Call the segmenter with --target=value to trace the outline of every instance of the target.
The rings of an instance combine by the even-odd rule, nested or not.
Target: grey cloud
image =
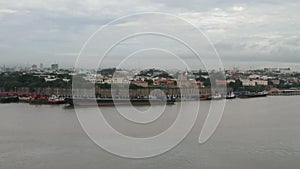
[[[249,1],[243,0],[239,1],[233,0],[194,0],[188,1],[175,0],[171,1],[153,0],[147,0],[141,1],[135,0],[115,1],[83,1],[65,0],[54,3],[51,1],[36,1],[32,0],[26,1],[11,0],[11,1],[0,1],[0,19],[1,23],[0,32],[0,58],[2,62],[7,62],[12,63],[15,61],[7,58],[18,58],[20,64],[25,62],[34,60],[39,63],[45,61],[44,56],[52,57],[47,62],[59,60],[64,64],[72,64],[73,60],[62,59],[63,54],[67,54],[68,59],[76,56],[68,54],[77,53],[90,35],[100,27],[109,22],[122,16],[140,12],[149,12],[153,11],[162,12],[167,12],[182,17],[193,24],[206,33],[224,59],[228,59],[249,60],[249,58],[268,61],[277,61],[279,60],[299,62],[300,26],[299,4],[298,0],[278,1],[280,0],[257,0]],[[180,26],[175,23],[162,23],[160,26],[180,29]],[[136,42],[128,42],[122,45],[127,47],[137,44]],[[188,29],[181,33],[189,34]],[[10,46],[15,48],[13,51]]]

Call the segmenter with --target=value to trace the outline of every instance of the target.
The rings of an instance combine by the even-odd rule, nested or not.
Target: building
[[[31,70],[36,71],[37,69],[37,65],[33,64],[31,68]]]
[[[266,80],[254,80],[255,84],[255,86],[267,86],[268,85],[268,81]]]
[[[1,72],[6,72],[6,68],[5,64],[4,64],[1,70]]]
[[[178,79],[178,86],[181,87],[188,87],[189,85],[188,79],[187,75],[188,75],[186,71],[185,73],[183,73],[179,74]]]
[[[134,80],[130,83],[137,85],[137,86],[148,87],[148,82],[140,80]]]
[[[237,81],[233,79],[229,79],[225,81],[227,82],[225,83],[230,84],[231,82],[234,83]]]
[[[255,86],[255,82],[249,79],[240,79],[240,81],[241,81],[243,86]]]
[[[154,79],[153,84],[154,85],[158,85],[162,86],[167,85],[167,79],[165,78],[157,78],[159,79]]]
[[[280,73],[284,74],[288,74],[291,73],[291,69],[289,68],[279,68]]]
[[[112,83],[115,84],[124,84],[126,80],[125,78],[121,77],[113,77],[112,79]]]
[[[260,79],[261,78],[260,75],[254,74],[252,75],[251,76],[250,74],[249,79],[253,80],[256,79]]]
[[[159,79],[154,79],[153,84],[153,85],[164,86],[175,86],[177,82],[174,81],[176,80],[163,78],[157,78]]]
[[[280,80],[271,80],[271,82],[275,85],[280,85]]]
[[[57,64],[52,64],[51,66],[51,70],[58,70],[59,69],[59,65]]]
[[[220,80],[216,79],[215,84],[216,82],[216,86],[226,86],[227,82],[226,80]]]
[[[196,81],[197,86],[201,88],[205,87],[204,84],[204,82],[198,81]]]
[[[255,79],[240,79],[242,83],[243,86],[266,86],[268,85],[268,81],[267,80]]]
[[[264,71],[267,72],[277,72],[278,70],[278,68],[264,68]]]

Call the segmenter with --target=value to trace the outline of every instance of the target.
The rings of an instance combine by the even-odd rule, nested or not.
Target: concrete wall
[[[72,89],[68,88],[34,88],[33,91],[35,92],[31,92],[29,88],[17,88],[16,90],[18,94],[27,93],[34,93],[42,95],[58,95],[67,97],[68,96],[72,96]],[[122,96],[123,97],[128,96],[128,90],[120,89],[111,91],[111,89],[105,89],[95,88],[95,91],[91,90],[83,89],[74,89],[74,93],[78,96],[91,97],[95,95],[95,93],[102,96],[103,97],[111,97],[111,92],[112,92],[116,95]],[[189,89],[181,89],[181,90],[177,88],[162,88],[164,89],[160,89],[166,94],[173,95],[179,95],[182,93],[183,95],[196,94],[198,89],[200,94],[206,94],[211,93],[211,89],[209,88]],[[158,90],[154,88],[142,88],[140,89],[130,89],[129,91],[129,95],[134,97],[135,96],[147,96],[154,90]],[[4,90],[1,89],[2,93]],[[15,92],[13,91],[8,91],[11,92]]]

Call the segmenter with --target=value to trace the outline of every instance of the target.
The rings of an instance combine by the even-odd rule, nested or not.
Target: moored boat
[[[239,95],[239,98],[249,98],[262,97],[266,97],[268,94],[269,93],[264,91],[262,92],[244,92],[240,94],[242,95]]]
[[[102,98],[74,98],[70,97],[65,99],[65,100],[69,105],[88,106],[92,106],[96,105],[101,106],[108,106],[127,105],[141,106],[146,105],[158,105],[163,104],[172,105],[175,103],[175,99],[172,98],[168,99],[156,99],[142,98],[122,99]]]
[[[58,96],[52,95],[51,97],[43,96],[35,96],[28,102],[31,104],[63,104],[67,103],[65,99],[65,98]]]
[[[50,104],[63,104],[67,103],[65,99],[65,98],[59,96],[53,95],[52,96],[48,98],[47,103]]]
[[[208,99],[210,96],[210,94],[200,94],[200,98],[199,96],[200,100],[208,100]]]
[[[232,92],[231,92],[226,95],[226,99],[235,99],[236,97],[236,95]]]
[[[19,101],[19,100],[18,96],[1,96],[0,99],[0,103],[18,103]]]
[[[19,97],[19,102],[28,103],[29,103],[32,98],[33,94],[20,94]]]
[[[0,103],[15,103],[19,102],[19,99],[17,94],[16,93],[6,92],[1,92],[0,95]]]
[[[216,93],[214,94],[213,94],[206,99],[209,100],[220,100],[225,98],[221,96],[223,95]]]

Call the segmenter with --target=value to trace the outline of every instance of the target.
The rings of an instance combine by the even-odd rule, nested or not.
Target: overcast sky
[[[300,0],[253,0],[249,1],[237,0],[192,0],[188,1],[176,0],[165,1],[159,0],[89,0],[85,1],[73,0],[49,1],[51,0],[28,0],[24,1],[16,0],[0,0],[0,64],[13,65],[29,65],[42,63],[46,64],[57,63],[64,66],[73,66],[78,53],[85,42],[98,28],[107,23],[123,16],[141,12],[160,12],[169,13],[181,17],[194,25],[205,33],[215,46],[221,58],[225,62],[246,62],[253,61],[287,63],[300,63]]]

